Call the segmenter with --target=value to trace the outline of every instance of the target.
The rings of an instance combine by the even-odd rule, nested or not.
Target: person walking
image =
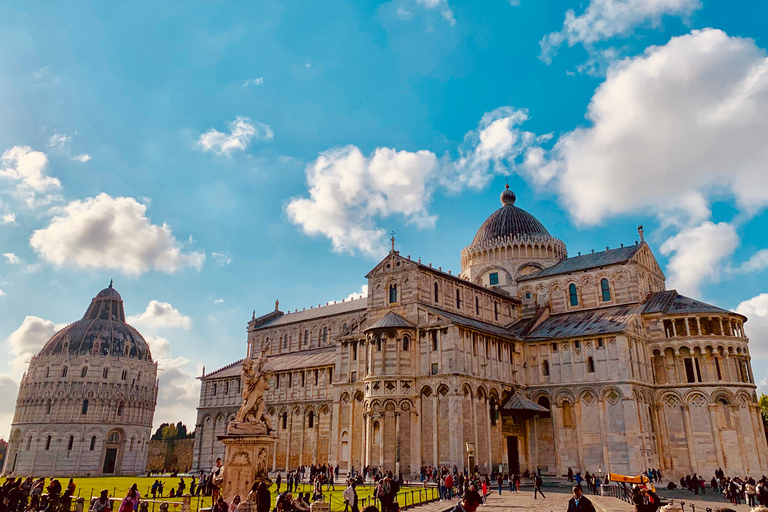
[[[539,471],[534,478],[534,499],[537,499],[537,492],[545,499],[546,497],[542,491],[541,486],[542,488],[543,482],[543,481],[539,473],[541,471]],[[580,489],[580,486],[573,486],[575,487],[579,487]]]
[[[580,485],[575,485],[572,489],[573,497],[569,500],[567,512],[596,512],[593,504],[587,497],[583,496],[583,491]]]
[[[345,512],[359,512],[358,500],[358,496],[356,490],[356,483],[353,481],[351,481],[348,487],[343,491],[342,496],[345,502]]]
[[[211,477],[210,481],[211,485],[211,496],[212,498],[211,503],[218,505],[218,499],[220,495],[220,487],[223,483],[224,479],[224,469],[221,458],[217,458],[215,462],[215,466],[211,469]]]
[[[503,477],[503,476],[500,472],[497,478],[498,489],[499,495],[502,495]]]
[[[280,492],[280,488],[282,481],[281,473],[279,471],[276,477],[276,493],[279,494]]]

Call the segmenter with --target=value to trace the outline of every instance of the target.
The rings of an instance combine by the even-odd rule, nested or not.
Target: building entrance
[[[507,439],[508,464],[510,474],[520,473],[519,453],[518,446],[518,436],[509,436],[505,439]]]
[[[115,465],[117,457],[117,448],[107,448],[106,451],[103,469],[103,473],[110,474],[114,473],[115,469]]]

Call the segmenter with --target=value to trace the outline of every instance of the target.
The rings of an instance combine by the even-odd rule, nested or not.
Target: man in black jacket
[[[596,512],[594,506],[589,499],[582,494],[582,489],[580,485],[573,486],[573,497],[569,501],[567,512]]]

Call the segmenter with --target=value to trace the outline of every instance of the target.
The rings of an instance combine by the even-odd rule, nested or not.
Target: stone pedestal
[[[249,493],[254,481],[264,481],[269,489],[272,483],[268,476],[268,468],[271,463],[277,437],[269,435],[227,435],[217,437],[225,444],[224,471],[224,480],[221,487],[221,495],[227,502],[231,502],[235,495],[239,495],[242,503]]]

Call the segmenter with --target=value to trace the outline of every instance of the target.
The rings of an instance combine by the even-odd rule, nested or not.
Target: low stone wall
[[[160,440],[150,440],[148,444],[148,449],[146,471],[153,471],[164,470],[168,471],[177,470],[185,472],[192,468],[194,447],[194,438],[180,439],[170,441]]]

